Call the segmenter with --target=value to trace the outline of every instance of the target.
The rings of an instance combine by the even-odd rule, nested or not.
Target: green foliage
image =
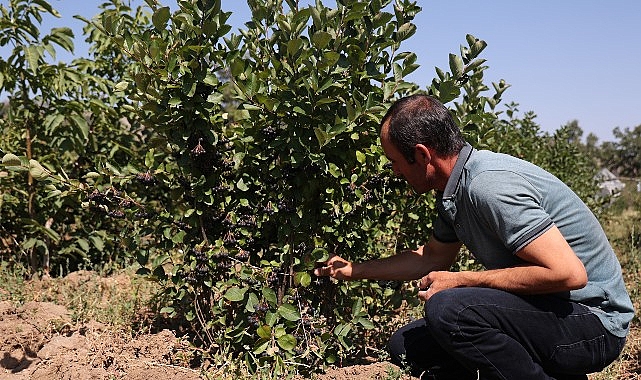
[[[108,56],[95,55],[94,60],[80,59],[69,64],[52,62],[59,47],[73,53],[72,32],[67,28],[55,28],[42,37],[38,26],[44,15],[60,16],[46,1],[11,0],[7,7],[0,5],[0,45],[12,48],[9,57],[0,57],[0,91],[9,95],[0,119],[3,136],[0,146],[3,152],[10,152],[3,159],[4,169],[0,178],[0,207],[3,216],[0,221],[1,251],[12,259],[28,258],[32,273],[53,271],[58,273],[81,266],[101,265],[118,260],[112,253],[117,251],[120,222],[100,217],[83,202],[90,187],[100,191],[114,186],[115,176],[124,173],[118,166],[126,166],[131,157],[139,156],[138,150],[148,134],[122,109],[123,99],[113,95],[111,78],[124,69]],[[107,183],[100,181],[96,168],[108,174]]]
[[[633,128],[628,128],[622,129],[617,127],[612,131],[616,141],[602,145],[601,158],[605,166],[611,169],[622,176],[635,177],[639,177],[641,173],[641,157],[639,154],[641,147],[641,124]]]
[[[398,95],[417,88],[401,79],[416,68],[414,53],[397,53],[400,43],[414,32],[411,21],[418,8],[409,2],[399,2],[390,14],[380,2],[339,4],[336,10],[320,5],[278,13],[273,3],[252,2],[253,19],[239,35],[229,34],[228,13],[221,10],[219,1],[207,2],[179,2],[179,10],[171,14],[167,8],[153,5],[152,23],[141,28],[131,27],[121,8],[106,9],[99,17],[98,25],[133,61],[117,87],[129,91],[145,125],[157,131],[160,142],[144,162],[152,186],[161,188],[171,198],[156,211],[174,223],[153,226],[155,245],[139,257],[142,272],[164,284],[173,305],[162,310],[171,315],[183,315],[196,329],[203,344],[222,347],[244,357],[251,367],[271,366],[282,367],[284,362],[331,363],[355,349],[352,340],[356,326],[374,328],[367,314],[385,305],[392,292],[369,284],[336,284],[312,279],[310,273],[316,263],[335,253],[362,259],[389,251],[382,237],[396,234],[403,225],[411,226],[412,234],[401,235],[410,246],[430,228],[415,215],[403,213],[405,188],[386,175],[378,140],[378,125],[386,104]],[[414,207],[432,208],[430,198],[415,201]]]
[[[96,26],[133,60],[117,87],[128,92],[144,124],[159,134],[153,155],[148,153],[145,165],[152,187],[161,188],[170,198],[155,211],[174,223],[150,225],[155,244],[139,256],[140,271],[165,285],[166,295],[174,304],[162,310],[172,316],[184,316],[196,330],[202,344],[213,345],[242,356],[251,367],[273,366],[277,372],[286,360],[314,366],[333,363],[365,348],[355,339],[375,327],[369,315],[385,315],[403,300],[396,284],[362,282],[337,284],[310,277],[313,267],[335,253],[357,261],[394,253],[396,249],[421,245],[430,228],[430,219],[404,210],[433,210],[432,197],[414,198],[404,184],[392,178],[378,142],[379,122],[391,100],[419,89],[402,78],[417,68],[415,53],[400,51],[401,43],[416,31],[411,21],[420,8],[409,2],[349,2],[330,9],[320,3],[303,9],[292,5],[283,12],[281,1],[250,2],[253,18],[239,34],[229,34],[228,16],[218,1],[206,2],[180,2],[177,12],[152,3],[151,23],[137,28],[129,23],[125,9],[114,7],[103,11]],[[486,44],[468,35],[468,48],[462,48],[462,57],[453,56],[451,71],[432,84],[431,93],[448,98],[468,81],[460,119],[485,123],[497,118],[492,111],[483,111],[488,99],[478,100],[484,67],[477,56]]]

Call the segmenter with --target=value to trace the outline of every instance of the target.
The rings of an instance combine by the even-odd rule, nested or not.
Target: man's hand
[[[333,256],[327,261],[323,267],[317,268],[313,271],[316,276],[328,276],[336,279],[343,280],[350,280],[354,278],[352,278],[353,270],[352,263],[338,256]]]
[[[419,288],[418,297],[423,300],[426,301],[434,294],[442,290],[461,286],[462,284],[458,281],[460,277],[457,272],[441,271],[433,271],[422,278],[419,282]]]

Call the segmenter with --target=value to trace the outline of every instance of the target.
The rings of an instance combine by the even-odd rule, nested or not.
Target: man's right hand
[[[353,280],[353,268],[352,263],[338,256],[333,256],[325,263],[323,267],[317,268],[313,271],[316,276],[328,276],[336,279],[343,280]]]

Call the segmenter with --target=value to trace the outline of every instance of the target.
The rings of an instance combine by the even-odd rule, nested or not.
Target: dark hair
[[[410,164],[414,162],[415,146],[421,144],[434,149],[440,156],[449,157],[458,153],[466,143],[460,131],[448,109],[436,99],[427,95],[417,94],[400,99],[391,106],[382,120],[381,126],[388,122],[388,135],[391,141]]]

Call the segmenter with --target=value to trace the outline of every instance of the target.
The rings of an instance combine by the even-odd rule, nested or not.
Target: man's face
[[[387,122],[381,130],[381,144],[386,156],[391,162],[393,171],[396,176],[403,177],[417,193],[421,194],[431,190],[428,178],[428,164],[419,154],[416,158],[413,163],[409,163],[395,145],[391,142],[387,132]]]

